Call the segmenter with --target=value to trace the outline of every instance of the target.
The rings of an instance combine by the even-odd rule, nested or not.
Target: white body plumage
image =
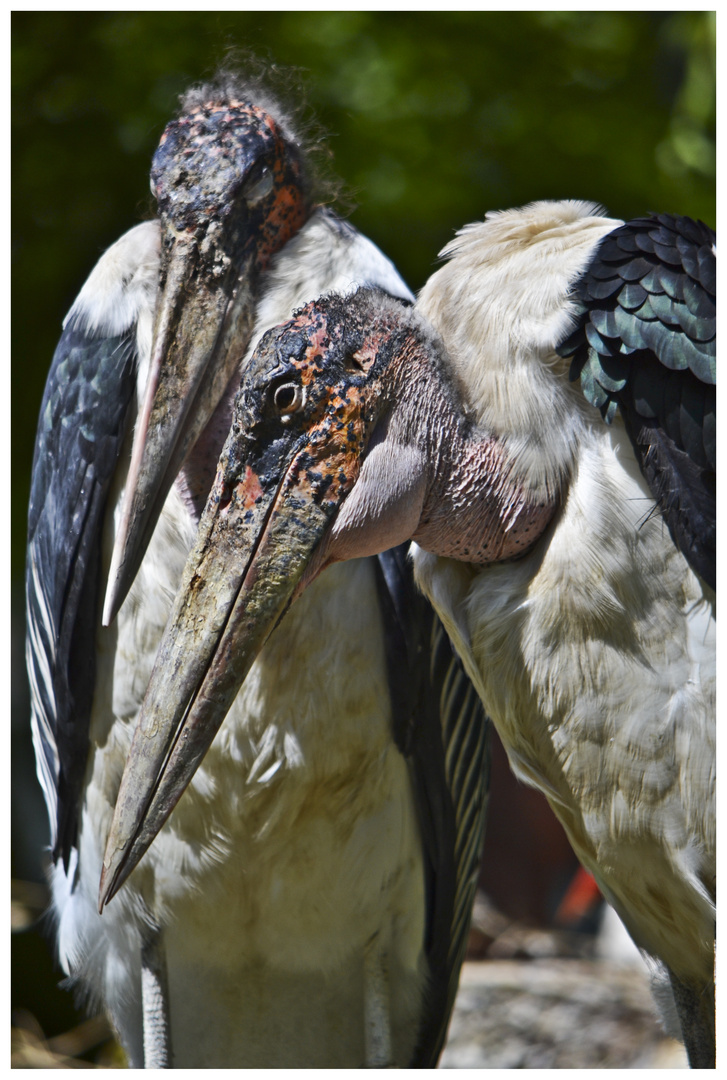
[[[386,956],[390,982],[393,1060],[405,1064],[412,1054],[426,973],[423,949],[425,906],[421,844],[407,764],[393,743],[380,614],[370,559],[329,569],[295,607],[263,651],[185,795],[136,872],[101,917],[97,911],[97,893],[105,842],[131,737],[157,649],[197,525],[176,486],[171,491],[136,580],[113,626],[97,631],[97,676],[78,841],[67,876],[60,861],[53,871],[53,896],[61,961],[66,971],[105,1003],[135,1066],[143,1062],[139,960],[144,931],[151,922],[162,929],[168,970],[173,1055],[187,1067],[216,1067],[243,1060],[248,1066],[280,1065],[322,1067],[365,1063],[364,986],[368,955]],[[264,330],[290,316],[292,309],[320,293],[372,282],[403,298],[410,295],[392,266],[370,242],[319,210],[274,260],[258,310],[251,348]],[[79,328],[117,334],[137,322],[139,397],[147,377],[158,270],[158,225],[151,221],[132,230],[103,256],[69,313]],[[102,575],[108,573],[126,470],[119,465],[105,518]],[[282,1034],[276,1020],[284,1016],[295,1041]],[[56,793],[44,784],[53,820]],[[218,1015],[235,1016],[229,1025],[214,1022]]]
[[[534,493],[560,492],[560,505],[546,533],[526,557],[513,562],[476,567],[414,549],[416,578],[442,619],[502,739],[516,775],[545,794],[581,858],[642,949],[663,959],[680,979],[709,984],[713,965],[715,854],[715,597],[677,550],[642,476],[620,417],[609,428],[568,379],[567,365],[554,351],[573,321],[569,287],[587,265],[597,243],[618,225],[587,203],[544,203],[488,216],[484,223],[466,227],[442,254],[451,258],[427,283],[417,303],[444,339],[465,404],[483,429],[501,437],[512,454],[514,472]]]

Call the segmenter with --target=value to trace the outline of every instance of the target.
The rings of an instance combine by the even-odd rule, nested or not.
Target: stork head
[[[303,224],[310,210],[300,147],[268,111],[233,92],[212,87],[197,89],[182,115],[167,125],[153,159],[150,184],[158,203],[161,229],[160,290],[156,309],[149,377],[137,424],[121,522],[113,555],[103,622],[110,623],[133,580],[168,492],[186,456],[212,414],[245,353],[252,331],[260,277],[272,257]]]
[[[175,256],[180,241],[194,245],[196,260],[208,283],[224,279],[228,272],[264,269],[271,255],[295,233],[307,216],[300,153],[295,144],[287,140],[274,118],[259,106],[232,98],[221,102],[213,100],[194,106],[189,112],[167,125],[153,158],[151,173],[151,191],[157,200],[162,228],[162,276]]]
[[[213,739],[261,647],[296,598],[330,562],[376,554],[412,537],[435,553],[479,563],[522,553],[537,539],[553,508],[530,504],[497,442],[472,427],[456,394],[445,354],[430,328],[413,309],[374,290],[362,290],[351,298],[328,297],[305,306],[291,321],[263,336],[244,374],[231,428],[155,663],[122,780],[104,862],[100,902],[107,902],[139,861],[182,794]]]

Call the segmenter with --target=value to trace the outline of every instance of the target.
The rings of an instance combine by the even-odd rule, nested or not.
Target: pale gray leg
[[[161,930],[151,931],[142,948],[141,971],[143,1023],[144,1068],[172,1068],[170,1033],[169,1008],[166,961]]]
[[[392,1049],[388,968],[386,952],[380,944],[378,935],[375,935],[367,945],[364,956],[364,1011],[366,1068],[386,1068],[392,1066]]]

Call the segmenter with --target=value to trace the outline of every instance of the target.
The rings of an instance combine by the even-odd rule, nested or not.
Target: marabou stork
[[[497,213],[463,230],[443,254],[450,259],[425,285],[415,311],[375,290],[319,299],[264,336],[244,373],[230,431],[145,698],[139,725],[150,742],[172,711],[181,723],[174,748],[165,761],[167,741],[132,752],[126,772],[149,777],[123,810],[125,832],[153,830],[195,767],[198,742],[217,709],[226,708],[272,627],[326,566],[338,560],[364,557],[412,537],[417,581],[434,605],[501,736],[517,776],[544,792],[576,850],[642,950],[667,970],[692,1066],[714,1063],[715,739],[714,445],[715,439],[714,236],[704,224],[665,215],[622,224],[585,203],[564,200]]]
[[[325,573],[262,653],[184,797],[133,878],[102,915],[97,894],[108,900],[131,868],[118,870],[117,831],[104,852],[121,779],[153,661],[231,422],[232,397],[255,340],[296,307],[325,291],[369,284],[408,302],[410,293],[390,262],[366,238],[326,209],[314,207],[307,151],[280,106],[259,86],[227,74],[187,93],[155,152],[151,177],[160,216],[131,230],[102,256],[66,318],[44,394],[33,466],[27,571],[28,658],[37,764],[51,820],[53,905],[61,964],[76,985],[105,1005],[133,1067],[432,1065],[441,1049],[456,988],[473,898],[485,811],[486,728],[482,710],[428,605],[416,591],[402,550]],[[104,621],[99,601],[108,579]]]

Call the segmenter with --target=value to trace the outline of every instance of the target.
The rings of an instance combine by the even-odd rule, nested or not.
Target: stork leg
[[[375,934],[367,944],[364,955],[364,1013],[365,1035],[365,1068],[386,1068],[392,1065],[392,1051],[389,985],[387,955],[379,939],[379,935]]]
[[[714,996],[709,985],[701,993],[693,987],[681,981],[670,971],[671,986],[682,1031],[683,1039],[691,1068],[707,1068],[714,1069],[716,1061]]]
[[[169,1008],[166,961],[161,931],[155,928],[147,937],[142,946],[141,963],[141,972],[143,1027],[144,1068],[172,1068],[171,1055]]]

